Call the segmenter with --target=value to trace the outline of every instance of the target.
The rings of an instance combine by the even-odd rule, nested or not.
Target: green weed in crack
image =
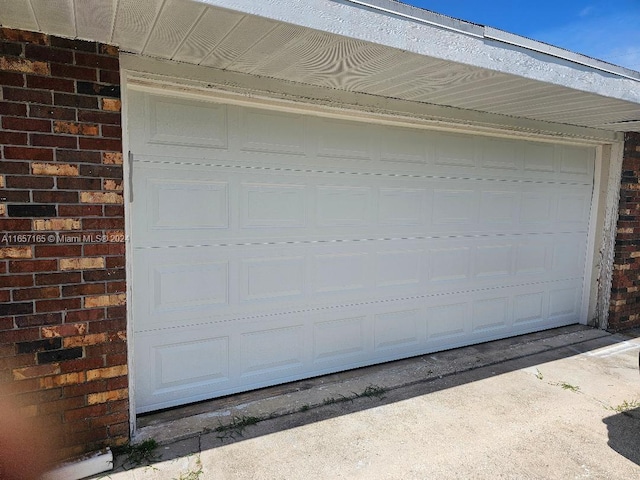
[[[123,464],[123,469],[129,469],[136,466],[147,465],[160,459],[160,455],[155,452],[159,444],[153,439],[149,439],[137,444],[132,444],[128,443],[122,446],[113,448],[113,453],[115,456],[126,455],[126,459]]]
[[[354,393],[355,397],[358,398],[366,397],[367,398],[374,398],[383,399],[386,392],[386,388],[377,385],[371,384],[367,386],[363,392],[359,394]]]
[[[235,439],[238,436],[242,437],[245,428],[256,424],[263,420],[261,417],[247,416],[242,416],[234,416],[229,424],[221,424],[213,430],[220,434],[216,437],[221,440],[229,438]]]
[[[630,401],[624,400],[622,403],[614,407],[609,407],[610,410],[613,410],[619,413],[623,413],[623,414],[631,410],[635,409],[640,408],[640,401],[638,400],[634,400]]]

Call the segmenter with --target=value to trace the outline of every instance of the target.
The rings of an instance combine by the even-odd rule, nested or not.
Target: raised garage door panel
[[[405,129],[158,96],[132,90],[129,99],[131,148],[134,156],[132,177],[133,313],[137,411],[143,412],[319,374],[579,322],[594,166],[593,149]]]

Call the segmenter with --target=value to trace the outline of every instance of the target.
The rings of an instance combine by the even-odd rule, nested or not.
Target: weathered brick
[[[118,47],[111,45],[101,44],[99,49],[100,53],[111,56],[118,57],[119,55],[119,51]]]
[[[103,186],[104,190],[123,191],[123,186],[122,182],[115,181],[115,180],[108,179],[103,182]]]
[[[105,319],[105,308],[97,308],[95,309],[83,309],[78,311],[68,312],[67,311],[66,318],[68,322],[96,322]]]
[[[71,310],[77,309],[81,308],[81,302],[79,298],[69,298],[65,299],[41,300],[36,300],[36,313],[51,312]]]
[[[2,28],[0,31],[0,38],[5,39],[10,41],[32,43],[30,44],[46,45],[50,45],[49,36],[45,34],[22,30],[7,28]]]
[[[78,143],[77,137],[56,135],[42,134],[30,134],[30,144],[33,146],[45,146],[61,148],[76,148]]]
[[[99,134],[99,129],[98,125],[94,124],[87,124],[75,122],[71,122],[55,121],[53,125],[53,130],[55,133],[59,133],[76,135],[95,136]]]
[[[59,177],[56,181],[57,187],[60,189],[83,190],[102,190],[102,184],[100,178],[82,177]]]
[[[93,81],[97,80],[97,69],[93,68],[76,66],[66,64],[54,63],[50,63],[50,69],[51,75],[55,77],[68,78],[85,81]]]
[[[101,133],[103,137],[112,138],[122,139],[122,130],[120,126],[102,125],[101,128]]]
[[[16,317],[15,323],[18,328],[23,328],[37,326],[41,326],[61,324],[62,322],[62,315],[59,311],[54,313],[41,314],[33,315],[29,315]]]
[[[128,370],[126,365],[118,365],[120,366],[109,367],[86,371],[87,381],[91,381],[101,379],[106,379],[123,376],[127,375]]]
[[[124,203],[123,195],[119,193],[109,192],[80,192],[80,203],[90,203],[113,204],[120,204]]]
[[[29,119],[21,117],[12,117],[6,116],[2,118],[2,127],[8,130],[31,131],[46,132],[50,132],[52,128],[52,124],[50,120],[34,119]]]
[[[54,184],[53,178],[47,177],[23,176],[7,176],[5,178],[7,188],[45,189],[49,189],[53,188]],[[52,151],[49,149],[47,159],[52,159]],[[31,153],[39,149],[30,149]],[[29,158],[33,160],[38,160],[41,158]],[[5,153],[9,148],[10,147],[5,147]]]
[[[64,412],[64,418],[65,422],[71,422],[88,418],[97,417],[102,416],[107,413],[107,406],[103,404],[101,405],[96,405],[84,407],[77,409],[72,410],[68,410]]]
[[[26,88],[8,87],[3,87],[3,99],[10,101],[16,101],[27,102],[37,104],[51,105],[53,97],[51,91],[43,90],[34,90]]]
[[[70,373],[64,374],[59,375],[40,378],[40,388],[46,389],[69,385],[77,384],[82,383],[86,381],[86,377],[85,372],[74,372]]]
[[[41,76],[27,75],[26,79],[27,83],[26,84],[28,88],[39,89],[50,89],[61,92],[74,92],[75,88],[75,82],[71,80]]]
[[[42,75],[49,75],[50,71],[49,64],[46,62],[30,60],[29,59],[13,57],[0,56],[0,69],[3,70],[24,73],[30,73]]]
[[[87,204],[83,205],[58,205],[58,215],[61,217],[71,216],[76,217],[80,217],[101,216],[103,213],[103,207],[100,205],[96,205]]]
[[[101,269],[105,267],[105,259],[102,257],[95,257],[91,258],[78,258],[60,259],[60,269],[64,271],[67,270],[76,270],[97,269]]]
[[[52,326],[42,327],[41,331],[42,337],[46,338],[76,336],[85,334],[87,330],[87,325],[84,323],[67,323],[63,325],[58,325]]]
[[[64,49],[52,48],[49,46],[43,46],[35,44],[27,44],[25,47],[25,58],[47,62],[51,61],[61,63],[73,63],[73,52]]]
[[[102,108],[103,110],[119,112],[121,111],[121,101],[118,99],[107,98],[103,98],[102,101]]]
[[[128,389],[121,389],[117,390],[90,394],[87,397],[87,404],[92,405],[99,404],[123,399],[128,398]]]
[[[24,275],[4,275],[0,276],[0,288],[13,287],[29,287],[34,285],[33,275],[29,274]]]
[[[79,196],[78,192],[70,191],[33,191],[32,195],[35,202],[50,203],[77,203]]]
[[[101,157],[100,152],[73,150],[56,149],[56,161],[63,162],[95,163],[101,163]]]
[[[63,108],[58,106],[44,105],[30,105],[29,112],[29,116],[33,118],[37,118],[59,120],[76,120],[76,113],[75,109],[69,108]]]
[[[36,274],[35,279],[35,285],[55,285],[60,284],[60,285],[77,283],[81,281],[82,277],[80,272],[58,272],[54,273],[48,273]]]
[[[0,230],[7,231],[17,232],[22,231],[27,231],[31,229],[31,224],[30,220],[24,219],[0,219]]]
[[[41,299],[45,299],[56,298],[60,297],[60,288],[56,286],[50,287],[45,287],[25,289],[13,290],[13,297],[14,301],[19,301]]]
[[[121,165],[123,164],[123,158],[122,153],[118,152],[104,152],[102,155],[102,161],[104,164]]]
[[[24,87],[25,82],[24,81],[24,75],[21,73],[14,73],[6,71],[0,71],[0,85],[13,86],[20,87]]]
[[[28,145],[28,135],[22,132],[6,131],[0,131],[0,144],[5,145]]]
[[[38,258],[44,258],[49,257],[53,258],[68,257],[74,257],[81,256],[82,252],[82,245],[76,244],[61,244],[57,245],[35,245],[35,256]]]
[[[98,357],[90,358],[84,357],[86,358],[79,358],[67,361],[61,364],[61,369],[63,373],[67,373],[77,371],[85,371],[93,369],[100,368],[106,366],[105,361],[103,357]],[[93,346],[84,347],[84,351],[89,348],[93,348]],[[74,347],[77,348],[83,348],[81,347]]]
[[[33,229],[36,231],[62,231],[77,230],[81,229],[81,224],[80,220],[76,219],[66,218],[54,218],[56,219],[42,220],[33,220]]]
[[[94,137],[79,137],[78,140],[79,148],[87,150],[98,150],[117,151],[122,149],[122,142],[118,139],[114,139]]]
[[[91,123],[95,123],[117,125],[121,125],[121,117],[120,113],[116,112],[101,111],[83,110],[78,110],[78,120],[84,122]]]
[[[27,259],[32,258],[33,253],[31,246],[20,246],[18,247],[0,247],[0,259]]]
[[[99,333],[95,334],[91,334],[79,336],[71,337],[65,337],[63,343],[65,348],[77,347],[100,344],[106,342],[108,337],[105,333]]]
[[[0,101],[0,115],[16,116],[21,117],[25,117],[27,114],[27,107],[25,103],[15,103]]]
[[[124,305],[126,302],[126,294],[122,293],[120,294],[106,295],[87,297],[84,298],[84,307],[87,308],[105,307],[107,306]]]
[[[0,316],[19,315],[30,314],[34,312],[34,307],[32,302],[24,302],[20,303],[16,302],[12,302],[10,303],[0,303]]]
[[[111,56],[100,55],[96,54],[76,52],[75,57],[75,63],[78,65],[95,67],[103,69],[112,70],[117,70],[119,67],[119,62],[118,58],[114,58]]]
[[[12,273],[43,272],[51,272],[57,270],[57,260],[14,260],[9,262],[9,271]]]
[[[58,235],[78,235],[79,241],[6,245],[0,246],[0,382],[9,380],[11,387],[5,391],[27,402],[26,414],[37,415],[52,427],[63,427],[61,454],[79,454],[111,444],[126,442],[128,435],[128,395],[124,252],[124,243],[84,243],[85,235],[121,232],[123,228],[124,206],[122,193],[121,110],[117,48],[98,44],[0,28],[0,112],[2,156],[0,163],[0,212],[1,230],[54,232]],[[89,395],[96,406],[87,408],[86,403]],[[87,382],[86,371],[95,379]]]
[[[42,365],[17,369],[13,369],[13,375],[15,380],[21,380],[31,378],[43,377],[43,376],[59,374],[60,372],[60,366],[57,364],[49,364],[45,365]]]
[[[49,148],[25,147],[14,147],[4,146],[4,155],[6,159],[19,159],[39,161],[52,161],[54,156],[53,153],[53,149]],[[23,177],[14,177],[11,184],[8,180],[7,183],[7,188],[43,188],[47,189],[52,188],[53,182],[47,186],[40,186],[35,182],[42,182],[49,179],[31,179]]]

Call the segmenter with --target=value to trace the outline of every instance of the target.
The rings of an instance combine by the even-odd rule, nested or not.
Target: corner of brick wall
[[[617,331],[640,326],[640,133],[625,133],[625,139],[619,207],[619,216],[617,228],[609,320],[609,330]]]
[[[57,458],[67,458],[128,441],[129,419],[126,333],[125,262],[119,64],[117,47],[4,28],[0,29],[0,142],[3,148],[0,163],[0,396],[19,405],[22,412],[58,434]]]

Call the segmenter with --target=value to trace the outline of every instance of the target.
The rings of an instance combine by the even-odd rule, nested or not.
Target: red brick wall
[[[609,329],[615,331],[640,326],[640,153],[640,133],[626,133],[625,139],[624,153],[619,208],[619,216],[617,230],[609,321]]]
[[[2,146],[0,165],[0,395],[19,403],[23,412],[59,433],[59,455],[64,458],[127,441],[129,431],[126,332],[124,226],[119,67],[116,47],[3,28],[0,32],[0,142]]]

